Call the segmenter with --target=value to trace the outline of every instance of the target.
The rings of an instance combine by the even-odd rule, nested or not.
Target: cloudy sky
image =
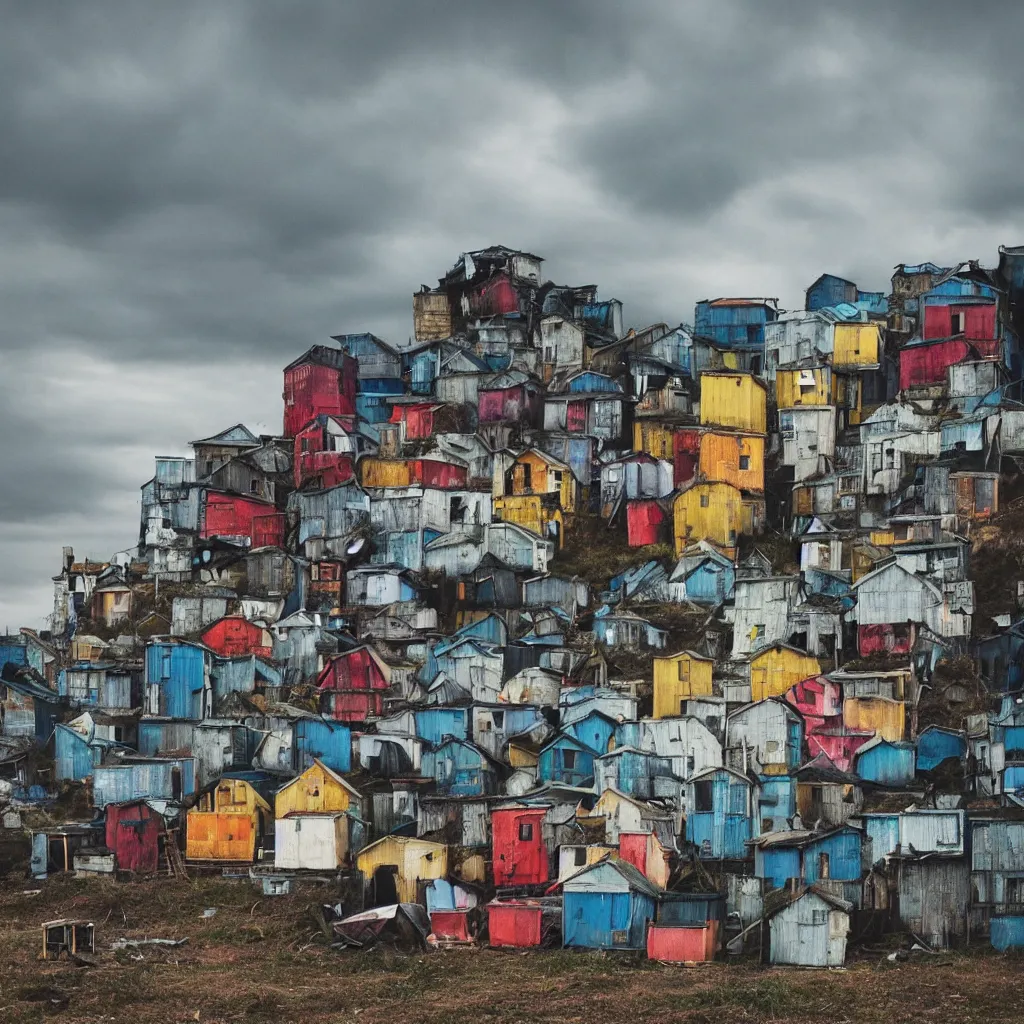
[[[897,261],[995,260],[997,244],[1024,242],[1024,120],[1019,115],[1023,6],[1006,2],[770,0],[519,0],[515,3],[212,0],[43,4],[0,0],[0,426],[0,626],[43,625],[62,546],[102,559],[138,539],[138,487],[152,474],[152,460],[240,420],[264,433],[280,429],[280,368],[309,345],[336,333],[368,329],[399,344],[411,333],[411,293],[442,274],[463,251],[498,242],[543,254],[549,276],[562,283],[594,283],[625,302],[627,323],[690,321],[695,299],[718,294],[768,294],[795,308],[806,285],[825,269],[882,289]]]

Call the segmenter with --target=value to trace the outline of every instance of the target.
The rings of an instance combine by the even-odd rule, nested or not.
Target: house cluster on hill
[[[849,937],[902,929],[936,949],[984,936],[999,948],[1024,944],[1024,621],[1017,622],[1016,562],[979,576],[988,549],[1005,541],[1024,444],[1020,337],[1024,330],[1024,248],[1000,248],[997,268],[899,264],[887,296],[826,273],[807,288],[805,309],[785,312],[774,298],[726,297],[697,302],[692,324],[625,329],[622,302],[546,279],[540,257],[498,246],[462,255],[448,274],[413,295],[414,341],[400,348],[366,332],[312,346],[284,368],[282,434],[257,436],[240,424],[191,443],[191,458],[160,457],[142,490],[139,545],[107,562],[80,561],[65,548],[50,630],[0,637],[0,796],[5,831],[31,831],[32,873],[126,874],[217,869],[259,879],[269,894],[299,879],[346,879],[346,910],[419,904],[437,941],[467,941],[486,932],[492,945],[643,949],[658,960],[701,960],[757,940],[772,963],[841,965]],[[93,816],[31,829],[35,808],[80,796]]]

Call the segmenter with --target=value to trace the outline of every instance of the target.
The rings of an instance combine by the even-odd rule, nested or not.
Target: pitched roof
[[[212,436],[190,442],[190,446],[203,445],[212,445],[240,447],[250,447],[259,445],[259,438],[240,422]]]

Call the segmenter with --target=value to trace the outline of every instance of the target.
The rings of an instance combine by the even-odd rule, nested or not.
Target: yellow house
[[[301,774],[281,788],[275,796],[275,817],[280,818],[291,812],[342,812],[351,811],[362,817],[362,795],[342,777],[319,760],[314,758],[313,764]]]
[[[742,490],[764,491],[764,437],[760,435],[735,433],[718,430],[710,430],[701,435],[698,467],[701,477],[706,480],[726,482]]]
[[[356,866],[366,880],[369,906],[389,905],[398,902],[418,902],[418,883],[448,877],[448,851],[445,845],[421,839],[403,836],[387,836],[364,848],[356,857]]]
[[[791,646],[779,643],[758,652],[750,658],[751,698],[754,702],[773,697],[781,697],[795,684],[810,677],[819,675],[821,671],[820,662],[816,657]]]
[[[760,532],[764,516],[764,499],[758,496],[742,494],[739,489],[729,483],[708,481],[694,481],[679,492],[673,504],[675,548],[676,556],[681,556],[686,547],[702,540],[712,541],[729,557],[734,557],[739,536],[743,534],[753,535]]]
[[[633,424],[633,451],[648,453],[658,459],[672,460],[674,451],[673,428],[652,420],[636,419]]]
[[[200,796],[195,806],[188,811],[186,818],[186,856],[189,860],[202,861],[253,862],[260,838],[273,828],[273,809],[248,782],[238,779],[224,778]]]
[[[546,539],[557,536],[557,545],[559,549],[564,545],[564,520],[562,509],[538,494],[528,495],[497,497],[492,499],[494,516],[496,520],[513,523],[531,531]],[[550,524],[555,524],[557,529],[551,531]]]
[[[672,821],[673,829],[679,824],[672,813],[641,800],[630,796],[610,786],[604,790],[591,811],[582,813],[577,812],[577,822],[584,826],[597,824],[603,818],[605,827],[605,842],[617,846],[622,832],[652,832]]]
[[[866,367],[878,365],[881,348],[880,333],[880,324],[873,322],[855,322],[851,323],[836,323],[834,330],[833,364],[836,368],[845,367]]]
[[[734,372],[705,372],[700,375],[700,421],[702,425],[715,425],[753,433],[765,434],[767,427],[767,388],[762,381],[750,374]]]
[[[819,406],[831,404],[832,396],[832,369],[828,366],[801,369],[780,369],[776,371],[775,385],[776,393],[776,402],[779,409],[792,408],[800,406]]]
[[[657,719],[682,715],[682,702],[693,698],[711,696],[712,684],[713,659],[690,651],[686,650],[666,657],[653,658],[653,717]]]
[[[905,702],[881,697],[850,698],[843,700],[843,714],[844,726],[851,731],[866,732],[873,732],[884,739],[892,742],[901,741],[905,734]]]
[[[565,512],[575,511],[576,495],[576,482],[570,467],[552,456],[536,449],[528,449],[516,458],[506,475],[504,491],[506,496],[539,495],[553,493],[558,495],[559,503]]]

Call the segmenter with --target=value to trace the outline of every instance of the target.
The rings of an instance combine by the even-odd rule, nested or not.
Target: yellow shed
[[[269,803],[261,797],[249,783],[240,779],[225,778],[201,794],[195,806],[188,811],[186,818],[186,856],[189,860],[202,861],[253,862],[260,838],[272,828],[273,812]]]
[[[765,434],[767,427],[767,392],[765,384],[751,374],[734,372],[705,372],[700,375],[700,421],[702,425],[716,425],[754,433]]]
[[[802,406],[821,406],[830,404],[832,393],[832,372],[829,366],[801,369],[780,369],[776,371],[776,402],[779,409],[792,408]]]
[[[682,702],[693,698],[711,696],[712,684],[713,659],[688,650],[673,655],[653,658],[653,718],[660,718],[683,715]]]
[[[511,494],[517,496],[556,493],[559,497],[559,503],[564,511],[571,512],[575,510],[576,494],[576,482],[571,469],[567,464],[537,449],[529,449],[516,458],[511,468]]]
[[[302,773],[279,790],[275,797],[275,817],[280,818],[291,812],[341,812],[352,811],[362,816],[362,795],[342,777],[319,760],[314,758],[313,764]]]
[[[850,697],[843,700],[843,714],[844,726],[851,731],[864,732],[873,732],[884,739],[892,742],[901,741],[905,734],[905,706],[903,702],[881,697],[854,698]]]
[[[750,658],[751,698],[754,702],[773,697],[781,697],[795,684],[810,677],[819,675],[821,671],[820,662],[816,657],[794,647],[784,644],[776,644],[758,652]]]
[[[368,890],[368,906],[388,905],[398,902],[418,902],[418,883],[447,877],[448,871],[448,851],[445,845],[421,839],[403,836],[387,836],[364,848],[356,857],[356,866],[365,878]]]
[[[557,533],[557,544],[560,549],[564,541],[564,525],[562,509],[557,507],[550,507],[539,495],[516,495],[493,498],[494,519],[513,523],[531,531],[546,539],[550,539]],[[552,532],[548,527],[553,523],[557,525],[557,531]]]
[[[701,540],[708,540],[721,547],[729,558],[734,556],[738,538],[743,532],[744,515],[743,498],[739,489],[730,484],[719,482],[697,481],[682,489],[673,503],[675,550],[678,558],[686,547]]]
[[[856,322],[852,323],[836,323],[834,331],[834,340],[833,363],[834,367],[873,366],[879,364],[879,354],[881,349],[879,324],[874,322]]]
[[[759,435],[710,430],[700,437],[699,471],[703,479],[728,483],[743,490],[764,491],[764,435]]]
[[[405,460],[386,459],[374,457],[364,457],[358,463],[360,484],[365,487],[397,488],[411,486],[413,482],[413,475],[410,463]]]
[[[668,460],[673,460],[673,429],[661,423],[648,420],[636,419],[633,424],[633,450],[637,452],[644,452],[656,458]]]

